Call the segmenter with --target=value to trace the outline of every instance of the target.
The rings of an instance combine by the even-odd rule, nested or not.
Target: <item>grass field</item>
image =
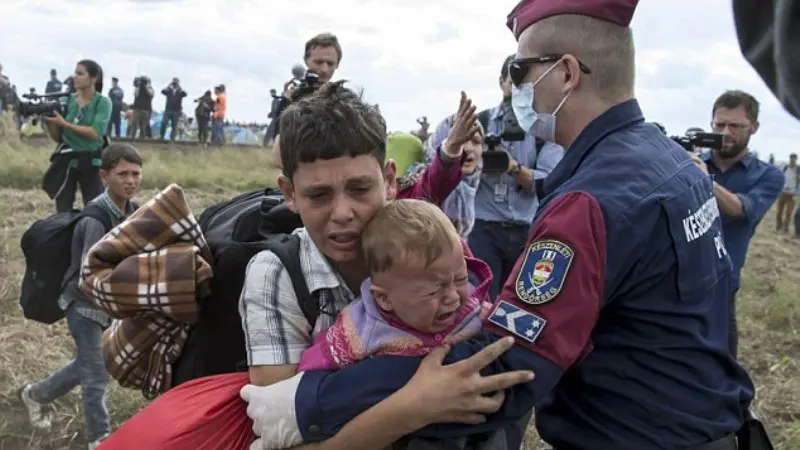
[[[63,321],[53,326],[45,326],[23,320],[17,304],[19,283],[24,269],[19,247],[20,236],[32,221],[52,213],[54,205],[38,187],[47,163],[48,149],[31,148],[0,134],[0,255],[0,450],[37,449],[86,449],[81,435],[82,419],[78,392],[74,392],[56,403],[57,420],[50,435],[44,436],[33,433],[15,391],[25,382],[38,380],[73,357],[74,346]],[[800,243],[773,233],[774,221],[771,213],[754,238],[739,298],[741,356],[758,388],[756,408],[767,422],[778,450],[800,449],[800,256]],[[244,190],[260,187],[273,182],[275,174],[268,170],[268,153],[262,150],[223,149],[219,150],[178,149],[169,151],[141,148],[146,160],[144,171],[144,189],[139,200],[145,200],[172,181],[185,187],[193,211],[197,216],[207,206]],[[108,402],[114,424],[119,424],[145,404],[138,392],[123,390],[112,384]],[[545,449],[531,436],[527,449]]]

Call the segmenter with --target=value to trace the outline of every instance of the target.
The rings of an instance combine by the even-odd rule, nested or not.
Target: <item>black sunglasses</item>
[[[531,65],[545,63],[554,63],[560,60],[565,55],[561,54],[548,54],[543,56],[524,58],[518,58],[509,62],[508,71],[512,83],[516,86],[522,84],[529,70]],[[579,67],[583,73],[590,74],[591,70],[584,64],[580,61],[578,61]]]

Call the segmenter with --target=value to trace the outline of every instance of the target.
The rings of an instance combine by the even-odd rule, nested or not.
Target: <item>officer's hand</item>
[[[457,423],[475,424],[484,422],[486,414],[494,413],[501,407],[505,398],[504,389],[532,380],[534,375],[529,371],[520,371],[508,372],[485,377],[480,374],[480,370],[495,360],[513,346],[513,339],[508,337],[499,340],[468,359],[444,366],[442,363],[450,347],[445,346],[434,349],[423,361],[416,373],[409,382],[401,391],[408,404],[414,406],[414,412],[422,427],[435,423]]]
[[[690,156],[695,165],[705,174],[708,174],[708,171],[707,166],[703,160],[696,154],[692,153]]]

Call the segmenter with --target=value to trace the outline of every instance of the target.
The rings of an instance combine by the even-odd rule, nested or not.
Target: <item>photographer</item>
[[[173,142],[177,136],[178,123],[182,113],[182,101],[188,94],[180,87],[179,80],[176,76],[170,84],[160,92],[166,97],[166,104],[161,123],[160,134],[161,139],[164,140],[168,123],[172,129],[170,138]]]
[[[712,111],[712,130],[725,136],[722,147],[701,155],[691,154],[692,159],[699,169],[713,177],[713,193],[722,217],[723,244],[719,245],[717,252],[729,254],[734,270],[729,323],[729,346],[732,356],[737,357],[738,341],[735,308],[735,297],[740,284],[740,272],[745,262],[750,240],[761,220],[776,200],[784,185],[784,177],[779,169],[760,160],[748,151],[749,139],[758,131],[759,102],[750,94],[740,91],[726,91],[715,101]]]
[[[51,164],[44,178],[43,187],[50,197],[56,201],[57,212],[67,212],[72,209],[78,184],[80,185],[82,200],[85,205],[103,192],[103,187],[99,174],[102,151],[106,142],[104,138],[111,117],[112,105],[110,100],[101,94],[103,86],[103,70],[95,61],[83,60],[77,63],[72,82],[76,93],[70,94],[66,107],[66,115],[62,116],[56,112],[53,116],[45,116],[43,126],[50,137],[59,143],[51,159]]]
[[[150,137],[150,120],[152,112],[152,103],[154,96],[154,89],[152,88],[151,81],[147,76],[141,76],[134,79],[134,100],[133,107],[134,111],[130,135],[131,139],[136,139],[137,130],[141,130],[139,135],[143,138]]]
[[[278,142],[279,128],[279,119],[282,112],[291,102],[295,101],[312,92],[321,85],[330,82],[342,59],[342,49],[337,37],[330,33],[320,33],[306,42],[304,52],[304,62],[308,71],[304,80],[290,80],[284,87],[284,91],[274,115],[273,121],[277,122],[272,135],[274,142]],[[273,150],[273,165],[281,167],[280,152]]]

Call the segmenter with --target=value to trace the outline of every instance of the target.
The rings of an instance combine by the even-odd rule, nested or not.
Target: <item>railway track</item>
[[[167,141],[163,141],[159,139],[139,140],[134,140],[127,138],[120,137],[111,139],[114,142],[127,142],[146,146],[149,148],[157,148],[167,150],[171,148],[178,148],[193,147],[198,149],[213,148],[215,147],[203,147],[196,141],[179,141],[173,142]],[[34,147],[53,146],[53,142],[45,135],[37,134],[32,136],[22,137],[23,142]],[[260,144],[235,144],[229,143],[225,145],[226,149],[230,147],[248,149],[254,149],[263,148]]]

